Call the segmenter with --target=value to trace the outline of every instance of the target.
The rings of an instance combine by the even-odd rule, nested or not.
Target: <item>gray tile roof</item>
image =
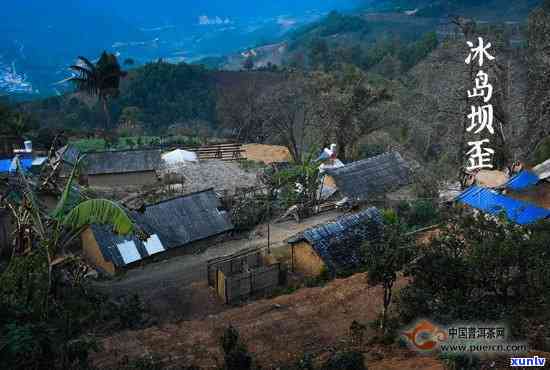
[[[157,235],[165,250],[183,247],[191,243],[232,230],[233,226],[225,213],[219,211],[220,202],[215,192],[210,189],[205,191],[195,193],[146,206],[144,212],[131,212],[130,214],[136,224],[142,228],[148,235]],[[92,230],[105,259],[112,262],[117,266],[125,266],[126,264],[123,259],[118,245],[126,241],[133,241],[142,259],[149,257],[145,244],[136,237],[122,237],[114,234],[105,227],[101,226],[92,226]]]
[[[351,214],[343,216],[331,222],[308,229],[289,240],[289,244],[295,244],[303,241],[307,241],[321,258],[327,266],[329,270],[333,273],[359,267],[363,262],[363,254],[361,250],[363,243],[368,240],[374,240],[381,235],[383,224],[383,219],[381,213],[377,208],[372,207],[356,214]]]
[[[95,152],[87,153],[84,159],[87,175],[113,174],[117,174],[137,172],[154,171],[161,165],[161,150],[128,150],[126,151],[115,151]]]
[[[400,187],[407,185],[411,183],[411,171],[409,167],[398,152],[390,152],[363,160],[351,163],[339,168],[327,170],[327,174],[333,177],[339,190],[353,202],[363,202],[369,199],[370,196],[382,194],[393,191]]]
[[[57,157],[63,161],[71,165],[75,165],[78,158],[80,155],[80,151],[75,147],[71,145],[66,145],[58,150],[56,153]]]

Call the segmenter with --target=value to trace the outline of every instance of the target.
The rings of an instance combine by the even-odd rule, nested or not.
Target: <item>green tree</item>
[[[55,277],[61,274],[62,266],[76,262],[76,258],[67,257],[65,248],[76,240],[87,226],[94,224],[111,226],[114,232],[123,235],[134,232],[134,225],[121,207],[111,201],[103,199],[88,199],[79,194],[74,185],[74,180],[78,174],[80,159],[68,179],[55,210],[50,213],[41,208],[35,196],[35,183],[29,180],[18,162],[18,185],[3,197],[2,201],[11,211],[15,221],[14,240],[15,249],[7,267],[0,275],[0,330],[3,334],[0,356],[3,365],[11,369],[70,369],[85,368],[88,351],[99,349],[94,341],[82,335],[78,328],[91,319],[83,317],[91,313],[81,311],[97,305],[82,289],[65,289],[61,295],[59,289],[60,279]],[[64,269],[64,276],[79,284],[81,279]],[[77,308],[71,308],[68,302],[72,299]]]
[[[308,54],[310,66],[315,69],[319,69],[324,67],[325,65],[329,63],[328,59],[329,52],[329,48],[327,43],[324,39],[320,38],[314,38],[310,43],[309,48],[309,52]]]
[[[385,217],[386,220],[381,238],[378,240],[366,242],[364,247],[365,263],[368,276],[367,280],[369,286],[383,285],[383,307],[381,321],[381,330],[386,331],[387,316],[388,309],[392,301],[394,284],[397,280],[399,272],[403,270],[404,266],[414,258],[415,252],[415,245],[413,239],[406,234],[406,227],[394,217]]]
[[[85,92],[91,96],[97,96],[103,104],[103,108],[106,119],[105,131],[112,129],[111,116],[108,106],[108,100],[119,96],[120,92],[119,88],[121,79],[126,76],[126,72],[122,71],[116,56],[108,53],[104,51],[96,65],[83,57],[78,57],[78,63],[70,67],[77,75],[68,80],[74,84],[79,91]]]
[[[22,137],[30,131],[34,129],[38,126],[34,120],[28,115],[24,113],[15,111],[11,106],[0,101],[0,134],[4,134],[11,135],[18,137]]]
[[[133,127],[137,125],[141,124],[144,118],[144,114],[140,108],[133,106],[124,107],[121,114],[119,118],[120,123],[129,127]]]
[[[131,138],[129,137],[125,139],[126,143],[126,145],[132,149],[134,148],[136,144],[134,140]]]
[[[319,165],[314,159],[313,151],[300,163],[293,163],[290,168],[281,171],[274,174],[273,178],[268,181],[273,188],[281,190],[281,199],[285,208],[295,205],[299,205],[301,216],[309,216],[317,201],[318,190],[321,183],[321,178],[319,174]]]
[[[482,320],[489,321],[507,319],[513,324],[526,318],[543,322],[548,319],[550,296],[550,256],[548,252],[548,240],[550,240],[550,226],[547,221],[532,226],[521,226],[508,222],[504,218],[495,220],[482,214],[478,215],[465,214],[457,210],[447,219],[438,236],[428,245],[423,247],[421,255],[407,270],[407,274],[411,279],[411,284],[401,291],[401,316],[407,323],[420,317],[430,317],[441,322],[450,322],[454,320]],[[522,330],[527,330],[526,325],[521,325]]]

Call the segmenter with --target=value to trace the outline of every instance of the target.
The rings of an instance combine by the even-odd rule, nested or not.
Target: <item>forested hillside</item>
[[[361,11],[348,14],[332,12],[323,19],[294,31],[287,36],[285,54],[280,65],[257,67],[251,55],[252,63],[234,72],[215,71],[199,65],[171,64],[160,60],[132,70],[122,82],[120,96],[109,101],[113,130],[123,133],[153,134],[185,133],[195,135],[206,130],[215,135],[236,135],[235,139],[242,141],[263,141],[292,146],[291,152],[298,153],[310,146],[336,140],[342,149],[344,157],[356,158],[366,153],[373,154],[388,146],[400,148],[419,161],[432,162],[445,168],[454,167],[459,158],[461,116],[467,108],[460,92],[466,89],[470,76],[463,62],[465,47],[463,31],[456,22],[463,18],[446,18],[446,23],[441,24],[440,14],[427,16],[392,12],[378,13]],[[499,21],[478,24],[475,32],[492,40],[497,49],[498,67],[494,71],[499,90],[497,107],[504,126],[503,134],[516,139],[508,143],[515,155],[530,154],[525,148],[534,148],[536,144],[526,145],[528,132],[543,131],[539,123],[527,123],[526,94],[529,66],[527,43],[529,37],[536,37],[537,32],[526,33],[527,19],[523,18],[520,26]],[[25,104],[20,106],[43,127],[55,127],[83,132],[103,128],[106,120],[100,102],[81,92]],[[293,122],[282,125],[274,120],[274,113],[290,113],[311,106],[307,119],[312,121],[305,136],[291,133],[296,129]],[[494,6],[493,2],[450,2],[438,2],[447,9],[465,8],[470,15],[476,6]],[[363,109],[330,111],[331,104],[337,106],[347,99],[360,99],[368,105]],[[416,1],[393,1],[394,8],[425,7],[428,2]],[[344,140],[338,137],[338,127],[355,132],[354,140]],[[366,84],[366,97],[358,97],[353,82],[359,80]],[[529,24],[532,29],[544,27],[535,11]],[[532,8],[534,1],[516,3],[525,9]],[[320,132],[323,140],[312,140]],[[294,103],[282,104],[286,99]]]

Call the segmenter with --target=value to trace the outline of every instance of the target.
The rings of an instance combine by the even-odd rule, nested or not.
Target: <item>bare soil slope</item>
[[[354,320],[365,323],[376,318],[382,305],[380,288],[367,288],[366,274],[358,274],[349,278],[335,281],[324,287],[302,289],[291,295],[280,296],[273,299],[260,301],[238,308],[231,309],[204,319],[187,321],[136,331],[126,331],[103,340],[104,351],[95,356],[94,361],[99,366],[113,365],[125,355],[132,358],[155,354],[171,365],[178,366],[194,364],[206,368],[214,368],[223,362],[219,344],[219,339],[224,328],[231,324],[238,329],[251,352],[264,367],[273,368],[299,359],[306,352],[320,355],[338,347],[342,340],[348,337],[350,324]],[[369,368],[380,369],[443,369],[438,361],[431,358],[421,358],[403,349],[390,355],[381,350],[376,352],[376,358],[369,359]]]

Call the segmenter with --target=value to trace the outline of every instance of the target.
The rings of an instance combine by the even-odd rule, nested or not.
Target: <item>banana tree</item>
[[[86,199],[77,192],[74,185],[74,180],[78,175],[82,158],[79,158],[73,169],[60,198],[58,204],[50,215],[40,207],[30,181],[17,159],[19,190],[17,200],[7,203],[16,221],[16,247],[10,265],[19,263],[21,258],[26,258],[27,254],[31,254],[43,256],[45,260],[43,264],[47,270],[47,280],[40,312],[47,316],[48,308],[48,299],[52,286],[52,271],[54,267],[60,260],[58,256],[64,254],[67,246],[74,242],[89,225],[96,224],[112,226],[112,231],[120,235],[126,235],[136,232],[141,234],[122,207],[112,201],[105,199]],[[11,272],[10,268],[5,272]]]

